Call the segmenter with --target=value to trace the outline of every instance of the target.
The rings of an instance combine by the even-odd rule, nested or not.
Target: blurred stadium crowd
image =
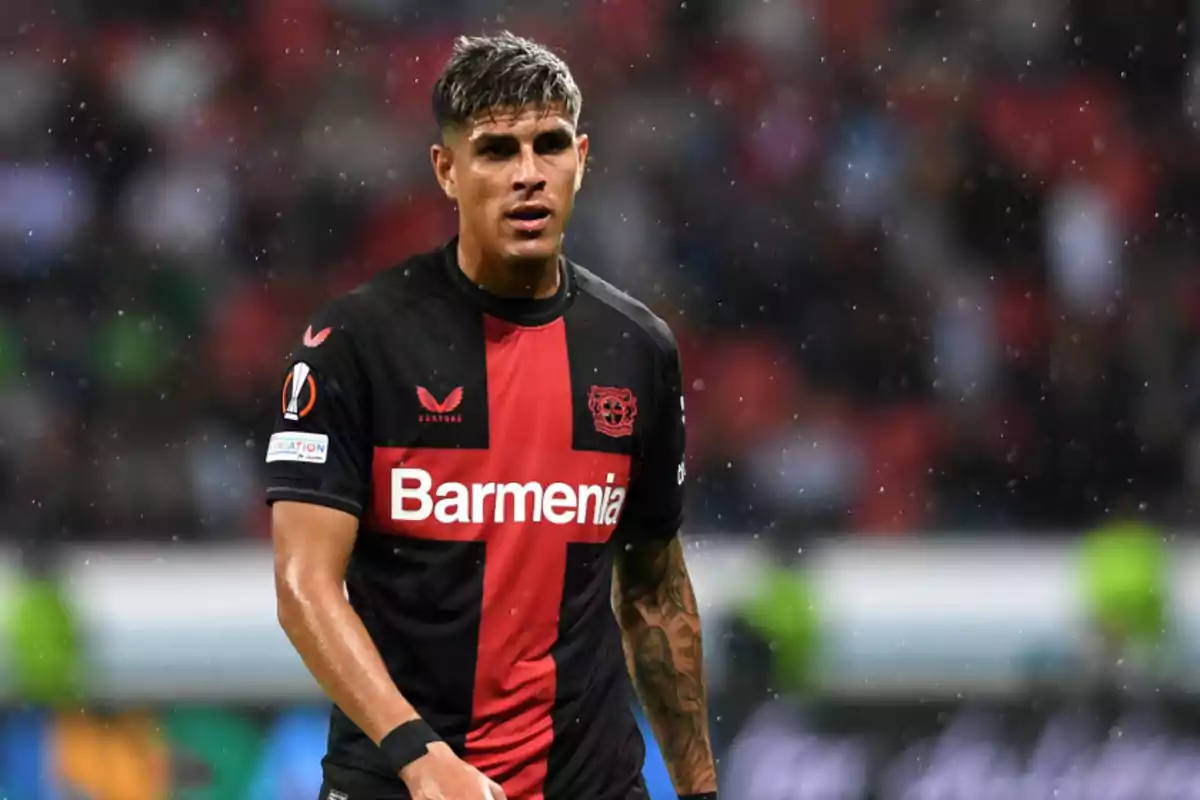
[[[1200,292],[1192,230],[1200,210],[1199,84],[1189,68],[1196,37],[1186,0],[769,0],[522,0],[502,12],[479,0],[14,1],[0,7],[0,134],[0,500],[8,539],[225,538],[265,532],[258,472],[288,348],[322,300],[453,232],[454,216],[429,174],[429,88],[454,35],[506,28],[550,42],[568,58],[584,91],[584,120],[595,154],[569,238],[570,255],[655,307],[677,330],[686,369],[692,531],[820,533],[1079,528],[1116,513],[1141,512],[1173,524],[1193,523],[1191,495],[1200,479]]]

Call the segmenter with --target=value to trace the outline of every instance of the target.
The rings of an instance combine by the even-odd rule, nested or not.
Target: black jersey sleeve
[[[325,505],[360,517],[365,505],[370,484],[371,446],[368,379],[354,338],[353,317],[343,302],[336,301],[316,314],[290,355],[279,395],[274,398],[275,427],[267,448],[267,502],[290,500]]]
[[[681,366],[676,342],[663,325],[665,337],[662,342],[655,379],[655,400],[639,465],[635,471],[626,509],[621,522],[622,534],[627,540],[668,539],[676,535],[683,521],[685,472],[684,459],[686,438]]]

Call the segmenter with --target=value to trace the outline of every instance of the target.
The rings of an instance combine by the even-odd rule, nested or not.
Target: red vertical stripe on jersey
[[[556,695],[556,669],[551,653],[557,639],[566,563],[566,541],[606,541],[612,532],[608,527],[588,525],[564,527],[543,522],[506,525],[489,535],[475,689],[474,721],[467,740],[468,760],[490,775],[517,766],[502,782],[510,797],[540,799],[553,732],[551,715]],[[629,457],[572,451],[572,394],[565,326],[561,320],[540,328],[523,328],[489,317],[485,323],[491,463],[498,475],[527,476],[544,484],[605,482],[604,471],[615,472],[620,486],[628,483]]]
[[[489,541],[476,675],[473,729],[467,739],[468,758],[487,772],[492,760],[512,763],[514,749],[525,751],[518,775],[506,776],[505,789],[521,797],[540,796],[546,773],[546,759],[553,737],[551,715],[556,693],[555,666],[550,653],[556,641],[566,562],[566,546],[557,542],[553,526],[534,525],[525,525],[525,536],[499,533],[501,538]],[[488,317],[485,326],[490,438],[489,449],[503,474],[502,462],[511,463],[516,473],[527,472],[534,454],[571,453],[572,435],[571,386],[565,329],[562,320],[541,328],[522,328]]]
[[[435,486],[450,481],[466,484],[525,483],[627,487],[631,468],[629,455],[573,450],[572,391],[564,321],[529,329],[485,316],[489,449],[377,448],[374,455],[375,495],[368,515],[373,530],[432,540],[487,542],[471,727],[466,740],[466,760],[502,784],[510,800],[541,800],[553,732],[551,713],[556,699],[556,667],[551,653],[558,636],[569,542],[603,543],[611,537],[614,525],[589,518],[583,523],[555,524],[544,519],[515,522],[510,508],[504,521],[438,522],[435,514],[417,521],[393,521],[390,484],[392,470],[400,466],[428,471]]]

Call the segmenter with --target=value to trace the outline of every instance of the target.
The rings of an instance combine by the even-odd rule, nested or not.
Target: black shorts
[[[411,800],[411,796],[400,779],[385,778],[375,774],[325,763],[323,767],[324,778],[318,800]],[[649,800],[649,794],[640,775],[636,785],[622,794],[600,789],[588,798],[577,798],[582,800]]]

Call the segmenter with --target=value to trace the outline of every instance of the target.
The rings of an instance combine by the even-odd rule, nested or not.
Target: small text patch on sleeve
[[[286,461],[310,463],[325,463],[328,457],[329,439],[327,435],[302,432],[285,432],[274,433],[270,439],[266,459],[267,463]]]

